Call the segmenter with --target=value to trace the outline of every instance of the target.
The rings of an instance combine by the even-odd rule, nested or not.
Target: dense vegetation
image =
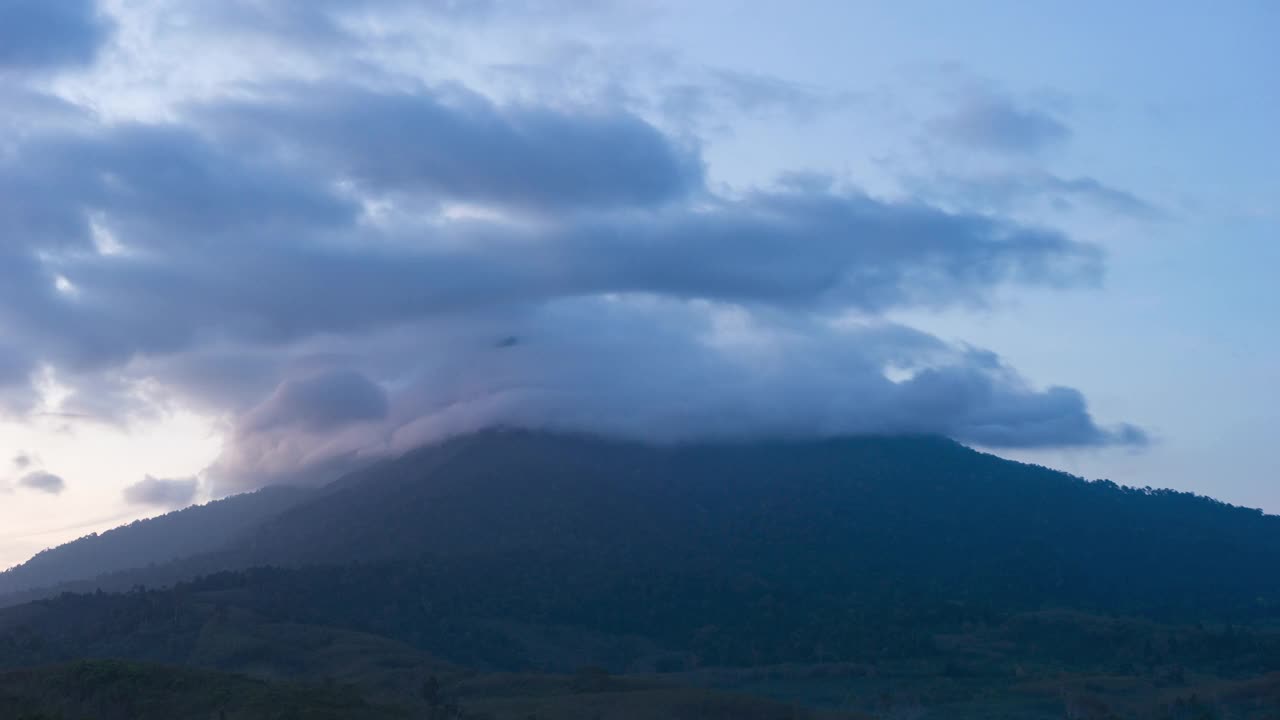
[[[90,658],[119,658],[297,681],[332,680],[362,688],[374,700],[423,711],[423,678],[438,676],[460,709],[526,719],[529,708],[556,708],[549,717],[606,717],[589,708],[629,704],[590,699],[572,674],[544,696],[529,689],[530,673],[592,671],[599,692],[625,692],[637,718],[656,707],[695,707],[687,717],[789,717],[795,710],[722,696],[687,696],[673,686],[734,689],[796,703],[888,717],[1007,717],[1156,718],[1266,717],[1280,687],[1280,617],[1280,519],[1189,494],[1128,488],[1002,460],[938,438],[851,438],[656,447],[588,437],[498,430],[455,440],[352,475],[238,534],[216,551],[106,580],[177,586],[113,593],[65,594],[0,611],[0,668],[43,666]]]
[[[173,720],[177,718],[207,718],[219,720],[271,720],[289,718],[316,720],[391,720],[411,717],[404,709],[370,705],[353,689],[330,684],[307,686],[264,682],[243,677],[193,670],[114,662],[81,662],[58,667],[0,673],[0,716],[12,720]]]
[[[932,593],[955,601],[993,603],[1000,606],[1081,605],[1101,610],[1179,611],[1212,617],[1270,615],[1280,598],[1280,576],[1262,571],[1280,559],[1280,518],[1185,493],[1122,487],[1108,481],[1089,482],[1043,468],[1005,461],[938,438],[847,438],[822,441],[652,447],[585,437],[507,431],[484,433],[425,449],[358,474],[238,535],[220,552],[151,571],[163,580],[220,570],[269,565],[415,560],[424,555],[450,559],[522,553],[595,565],[622,561],[670,569],[673,562],[722,568],[727,564],[783,582],[789,572],[864,591],[876,584],[902,594]],[[169,545],[165,528],[154,528],[151,545]],[[154,584],[146,573],[133,573],[129,584]]]

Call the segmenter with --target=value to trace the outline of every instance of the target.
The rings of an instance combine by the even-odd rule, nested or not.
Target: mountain
[[[96,533],[39,553],[25,563],[0,573],[0,596],[22,593],[130,569],[146,567],[221,548],[243,534],[308,497],[311,491],[289,487],[273,487],[135,522],[100,534]]]
[[[144,521],[48,551],[0,576],[0,592],[79,581],[59,588],[83,591],[163,585],[215,572],[260,566],[290,567],[426,561],[475,567],[521,557],[544,567],[603,567],[626,573],[750,579],[772,591],[802,596],[876,593],[1014,608],[1051,605],[1220,618],[1271,614],[1280,604],[1280,575],[1260,571],[1280,561],[1280,518],[1186,493],[1087,481],[1046,468],[1012,462],[936,437],[872,437],[708,443],[657,446],[591,436],[514,430],[492,430],[447,441],[349,475],[321,490],[270,489]]]
[[[27,668],[94,658],[115,658],[297,681],[327,678],[371,689],[373,701],[410,702],[422,677],[436,673],[474,708],[538,707],[526,692],[483,685],[500,676],[523,688],[533,675],[593,667],[633,689],[660,677],[652,701],[684,702],[675,687],[731,690],[878,716],[913,716],[915,704],[946,709],[942,717],[1062,718],[1063,703],[1114,709],[1087,717],[1199,718],[1201,709],[1260,718],[1280,685],[1280,575],[1280,518],[1185,493],[1124,487],[1001,459],[938,437],[853,437],[654,445],[583,435],[497,429],[450,440],[365,469],[262,515],[211,550],[79,586],[129,592],[67,594],[0,610],[0,668]],[[507,707],[505,692],[525,699]]]
[[[1280,562],[1280,518],[1179,492],[1121,487],[1108,481],[1089,482],[1045,468],[1012,462],[937,437],[871,437],[655,446],[584,436],[507,430],[482,433],[430,447],[353,476],[256,528],[225,548],[230,566],[294,566],[425,558],[472,562],[521,555],[543,562],[700,574],[750,576],[784,593],[867,592],[873,588],[947,600],[1037,607],[1048,603],[1100,609],[1230,614],[1268,613],[1280,603],[1280,575],[1260,571]]]

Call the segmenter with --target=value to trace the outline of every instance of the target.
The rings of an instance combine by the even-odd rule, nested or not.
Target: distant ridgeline
[[[1185,493],[1128,488],[1005,460],[936,437],[870,437],[654,446],[588,436],[501,430],[459,438],[368,468],[319,491],[281,490],[257,493],[147,521],[50,551],[5,575],[1,587],[33,596],[41,583],[86,590],[0,611],[0,668],[105,656],[297,677],[325,675],[316,650],[378,638],[361,657],[382,657],[392,646],[470,668],[568,671],[586,664],[618,671],[702,672],[702,668],[796,664],[937,662],[936,675],[963,685],[1054,672],[1145,673],[1154,687],[1176,687],[1198,672],[1226,683],[1280,669],[1280,639],[1268,629],[1280,616],[1280,518]],[[92,580],[97,569],[116,573]]]
[[[34,591],[76,581],[91,580],[105,574],[164,563],[222,547],[310,495],[311,491],[288,487],[274,487],[170,513],[160,517],[139,521],[99,534],[92,534],[58,547],[40,552],[24,564],[0,573],[0,603],[5,596]]]

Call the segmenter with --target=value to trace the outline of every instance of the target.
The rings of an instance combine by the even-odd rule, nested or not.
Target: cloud
[[[578,41],[556,45],[538,59],[524,62],[502,62],[486,69],[486,79],[516,97],[537,97],[556,105],[600,105],[627,109],[658,120],[666,128],[686,137],[722,136],[733,133],[733,124],[746,118],[804,124],[855,106],[869,108],[869,95],[793,81],[774,75],[706,65],[703,59],[694,60],[673,49]],[[614,23],[643,22],[644,8],[632,4],[622,11],[613,6],[608,13]]]
[[[977,444],[1004,447],[1141,445],[1142,431],[1095,421],[1077,389],[1034,386],[993,354],[895,324],[888,317],[904,309],[984,308],[1009,287],[1076,288],[1100,283],[1105,260],[1100,248],[1049,227],[1031,225],[988,210],[960,212],[922,196],[887,200],[825,178],[792,174],[773,184],[731,188],[709,181],[698,140],[673,134],[625,102],[498,99],[458,85],[425,85],[358,51],[371,24],[348,13],[408,12],[403,4],[241,2],[185,7],[248,33],[245,17],[265,19],[257,30],[302,46],[349,52],[347,68],[371,64],[336,81],[313,67],[228,84],[148,113],[104,113],[28,96],[0,157],[0,397],[8,412],[74,412],[117,422],[177,407],[228,419],[222,455],[199,480],[214,495],[274,482],[316,481],[423,442],[491,424],[593,430],[668,442],[704,437],[933,431]],[[951,128],[996,127],[1006,146],[1033,150],[1066,137],[1032,111],[990,102]],[[755,76],[723,75],[709,101],[764,113],[817,101],[808,91]],[[197,483],[149,478],[129,489],[130,502],[173,506],[191,501]],[[1039,178],[1040,191],[1123,204],[1123,197],[1097,183]],[[43,398],[34,382],[38,372],[60,391]]]
[[[678,146],[647,122],[625,112],[591,109],[573,114],[534,106],[498,106],[483,97],[461,89],[390,93],[338,87],[270,88],[266,99],[200,108],[196,114],[216,122],[218,131],[271,144],[277,153],[317,160],[325,173],[336,173],[381,192],[419,190],[454,200],[536,209],[559,210],[576,207],[649,206],[676,200],[702,188],[702,167],[693,149]]]
[[[36,402],[36,393],[31,381],[36,369],[28,353],[0,340],[0,415],[9,414],[20,414],[30,410]]]
[[[1113,215],[1142,220],[1156,220],[1165,216],[1164,211],[1135,194],[1112,186],[1088,176],[1063,177],[1046,172],[1026,172],[976,176],[946,176],[925,180],[917,179],[910,182],[912,189],[924,196],[985,212],[1006,212],[1027,207],[1062,212],[1090,209]]]
[[[988,94],[975,94],[968,97],[952,112],[938,119],[933,126],[940,136],[957,145],[978,150],[1007,154],[1021,154],[1034,153],[1067,140],[1071,137],[1071,129],[1055,116],[1045,111],[1016,104],[1010,99]]]
[[[123,489],[123,498],[127,504],[170,509],[184,507],[193,503],[198,491],[198,482],[196,478],[161,479],[148,475],[142,480]]]
[[[66,489],[66,483],[60,476],[44,471],[33,471],[22,476],[18,481],[18,486],[25,489],[52,495],[59,495]]]
[[[260,34],[276,41],[286,40],[305,45],[316,45],[323,49],[332,49],[335,43],[355,43],[361,38],[361,19],[392,17],[409,26],[418,19],[438,23],[445,21],[463,25],[481,23],[501,17],[527,23],[609,9],[612,3],[605,0],[465,0],[358,0],[223,0],[217,3],[189,0],[176,3],[184,12],[197,19],[205,26],[224,32],[247,32]]]
[[[37,461],[31,455],[25,452],[20,452],[12,458],[12,465],[19,470],[25,470],[33,465]]]
[[[655,207],[586,209],[529,222],[441,215],[370,217],[341,185],[348,161],[330,157],[333,166],[311,166],[327,152],[323,141],[306,153],[284,151],[305,134],[267,123],[254,132],[275,134],[246,143],[239,125],[225,137],[216,124],[205,132],[166,125],[111,125],[96,133],[71,132],[33,139],[9,162],[0,161],[0,186],[13,189],[0,203],[20,244],[0,248],[0,320],[57,365],[80,373],[138,356],[181,352],[213,337],[281,344],[325,332],[360,332],[463,309],[604,293],[636,292],[797,308],[856,308],[874,313],[897,307],[979,304],[990,291],[1005,283],[1066,286],[1096,282],[1101,270],[1099,251],[1056,232],[977,215],[951,214],[926,205],[885,202],[854,192],[790,186],[719,197],[707,193]],[[489,146],[473,145],[466,151],[479,158],[470,172],[508,179],[456,183],[452,191],[459,200],[525,202],[493,191],[493,187],[539,186],[549,204],[573,205],[591,196],[582,183],[519,175],[506,161],[484,161]],[[551,145],[600,146],[594,116],[565,115],[554,124],[565,131]],[[95,237],[106,231],[122,241],[125,252],[103,253]],[[365,119],[376,128],[383,109],[395,116],[400,105],[369,103]],[[379,182],[414,187],[417,179],[387,171]],[[365,161],[378,167],[384,153],[376,148]],[[76,290],[70,294],[59,287],[59,277]],[[587,158],[581,148],[566,157]],[[631,172],[624,161],[612,169]]]
[[[102,46],[112,34],[112,24],[99,10],[95,0],[0,0],[0,70],[9,69],[28,70],[62,66],[88,65],[93,62]]]
[[[306,433],[284,431],[253,422],[258,410],[245,413],[207,478],[215,495],[246,489],[265,482],[317,483],[368,462],[438,439],[494,425],[600,432],[658,442],[769,436],[836,435],[850,433],[937,433],[989,447],[1020,448],[1146,444],[1146,436],[1133,426],[1101,426],[1089,413],[1082,394],[1069,388],[1035,389],[993,354],[952,344],[908,327],[877,321],[820,321],[784,314],[763,318],[731,305],[630,296],[562,300],[526,311],[485,313],[366,339],[368,355],[341,358],[341,364],[384,373],[393,386],[386,418]]]
[[[272,395],[245,417],[244,425],[250,430],[258,432],[292,426],[296,426],[310,433],[323,432],[358,422],[384,419],[388,412],[388,401],[382,388],[357,372],[350,370],[330,370],[306,377],[288,380],[280,385]]]
[[[687,81],[675,82],[660,86],[659,107],[665,115],[685,123],[721,114],[727,109],[755,116],[780,114],[792,120],[810,121],[822,114],[850,106],[857,99],[853,94],[831,92],[766,75],[721,69],[711,69],[696,74]]]

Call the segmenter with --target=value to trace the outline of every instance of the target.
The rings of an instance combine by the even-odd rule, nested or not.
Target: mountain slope
[[[60,586],[61,591],[125,590],[135,585],[161,586],[212,572],[250,567],[419,561],[505,564],[516,555],[550,571],[609,568],[636,578],[655,571],[671,577],[746,578],[788,595],[874,593],[1025,609],[1058,604],[1104,611],[1183,612],[1212,619],[1270,613],[1280,605],[1280,576],[1262,570],[1280,561],[1280,518],[1185,493],[1120,487],[1108,481],[1089,482],[1049,469],[1003,460],[937,437],[869,437],[656,446],[578,435],[497,429],[451,440],[352,474],[319,491],[271,490],[195,508],[92,537],[43,554],[0,577],[0,591],[73,575],[87,578],[126,565],[160,564]]]
[[[741,690],[784,701],[758,707],[770,718],[794,702],[890,717],[927,704],[932,718],[1062,718],[1063,705],[1113,709],[1093,717],[1181,718],[1206,707],[1228,708],[1242,718],[1267,718],[1280,664],[1280,579],[1271,572],[1280,556],[1280,518],[1182,493],[1125,488],[1000,459],[933,437],[873,437],[653,446],[596,437],[521,431],[491,431],[452,440],[355,473],[257,524],[219,549],[113,578],[153,587],[121,593],[66,594],[0,611],[0,670],[89,658],[117,658],[293,679],[327,678],[360,684],[378,700],[411,701],[425,674],[441,672],[469,708],[520,719],[535,711],[583,718],[627,703],[581,691],[550,699],[519,690],[464,695],[464,687],[512,672],[566,673],[591,665],[641,681],[658,676],[666,689],[628,697],[648,707],[688,708],[690,703],[736,717],[735,700],[684,695],[675,685]],[[621,717],[670,717],[676,710],[655,710]]]
[[[0,596],[26,592],[135,568],[141,568],[219,549],[253,528],[304,500],[312,491],[290,487],[275,487],[173,512],[161,516],[136,522],[98,534],[92,534],[37,554],[25,563],[0,573]]]
[[[237,566],[369,562],[426,556],[439,559],[481,558],[520,554],[548,563],[622,566],[722,573],[737,569],[796,592],[867,589],[877,582],[898,592],[931,593],[948,600],[1011,603],[1032,607],[1047,603],[1118,609],[1266,612],[1280,604],[1280,576],[1262,570],[1280,563],[1280,518],[1183,493],[1130,489],[1000,459],[942,439],[873,437],[655,447],[592,437],[516,431],[490,431],[427,448],[376,468],[280,515],[229,547]]]

